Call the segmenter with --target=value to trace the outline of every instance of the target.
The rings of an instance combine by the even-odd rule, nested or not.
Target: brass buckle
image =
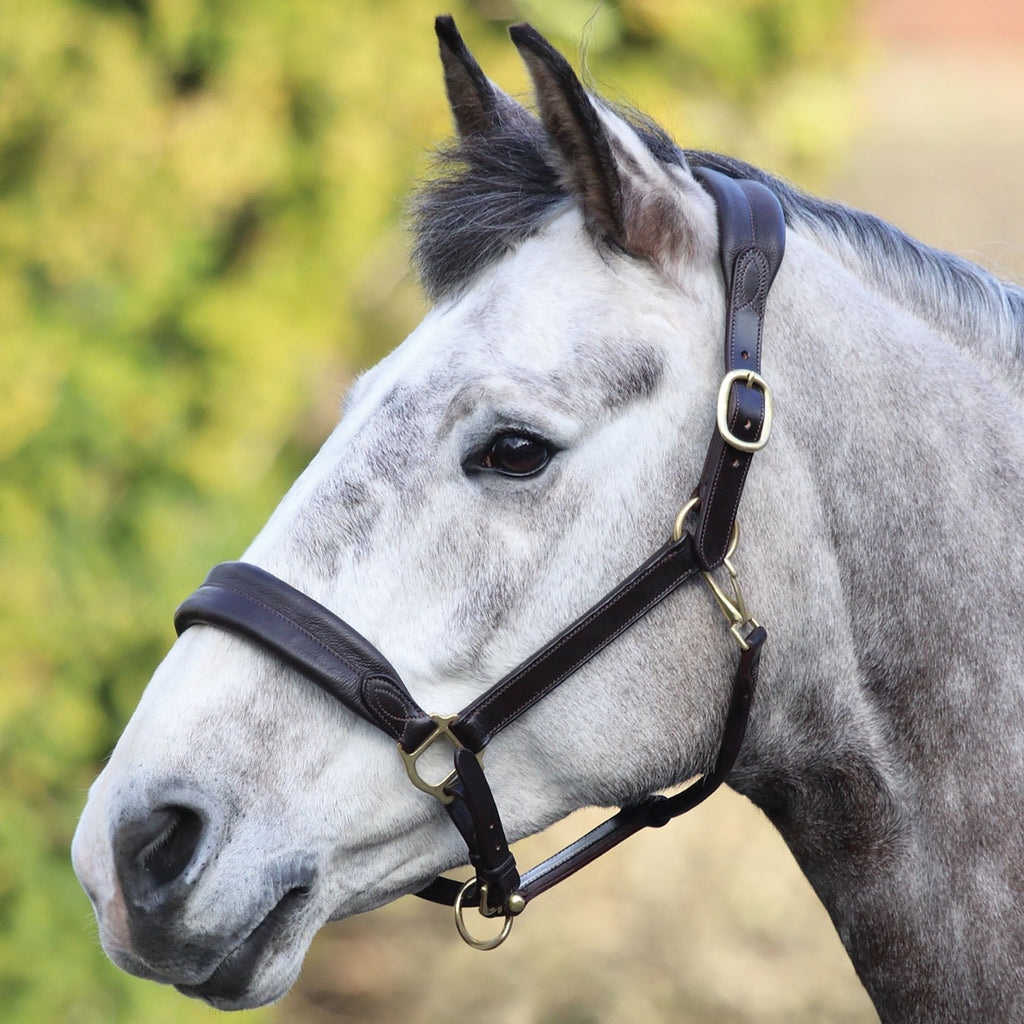
[[[732,594],[727,594],[708,572],[702,571],[701,575],[730,625],[730,631],[743,652],[749,650],[748,635],[760,625],[748,612],[739,584],[737,572],[732,562],[732,558],[737,550],[739,541],[739,525],[737,519],[734,523],[732,533],[723,564],[726,569],[730,579]],[[678,542],[684,534],[686,518],[700,505],[700,497],[693,497],[683,506],[676,518],[673,531],[673,539]]]
[[[513,893],[503,911],[489,913],[485,911],[487,900],[487,885],[480,885],[479,912],[483,917],[497,917],[500,912],[503,917],[503,924],[499,933],[488,939],[481,939],[471,933],[464,919],[464,901],[469,890],[477,885],[476,879],[470,879],[459,891],[454,904],[454,913],[457,930],[464,941],[474,949],[485,951],[496,948],[504,942],[510,933],[514,919],[525,909],[526,901],[520,893]]]
[[[398,749],[410,781],[415,787],[439,800],[444,805],[450,804],[454,798],[452,794],[448,792],[448,788],[457,776],[454,768],[440,783],[432,783],[424,779],[418,771],[417,762],[421,755],[435,743],[441,739],[447,739],[457,750],[465,745],[451,732],[451,725],[459,718],[457,714],[448,715],[430,714],[430,718],[435,724],[435,729],[420,745],[410,752],[406,751],[399,742]],[[476,755],[478,759],[482,756],[482,751]]]
[[[727,373],[720,384],[717,402],[717,427],[722,439],[731,446],[743,452],[752,453],[759,451],[767,444],[771,431],[773,419],[773,402],[772,393],[767,383],[761,375],[751,370],[738,369]],[[752,442],[744,441],[733,434],[728,425],[728,408],[732,385],[738,381],[743,381],[748,388],[762,390],[764,398],[764,417],[759,438]]]

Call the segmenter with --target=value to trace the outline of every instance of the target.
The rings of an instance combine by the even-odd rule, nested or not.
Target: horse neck
[[[771,632],[748,742],[731,782],[763,809],[782,833],[832,918],[884,1021],[1024,1019],[1024,923],[1016,900],[1024,882],[1024,789],[1020,783],[1024,738],[1019,655],[1005,599],[1024,581],[1024,558],[1014,540],[1024,504],[1024,429],[1005,378],[877,294],[808,244],[794,238],[770,308],[765,350],[782,415],[744,506],[753,505],[742,558],[761,581],[756,606]]]

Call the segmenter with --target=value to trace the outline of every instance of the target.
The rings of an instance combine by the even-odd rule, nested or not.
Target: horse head
[[[588,606],[663,540],[700,467],[714,393],[723,307],[714,205],[674,148],[587,94],[565,61],[528,27],[513,33],[535,83],[539,118],[490,85],[447,19],[437,25],[462,171],[428,186],[419,198],[417,260],[434,307],[406,341],[351,388],[341,421],[244,556],[336,612],[386,654],[420,706],[445,714],[459,709]],[[378,906],[422,887],[442,870],[465,860],[465,850],[439,804],[410,786],[393,744],[269,654],[220,631],[198,626],[185,632],[159,667],[90,797],[73,849],[76,868],[96,907],[104,949],[119,966],[231,1008],[262,1003],[282,995],[298,973],[307,945],[324,922]],[[510,839],[533,833],[582,805],[626,803],[702,771],[713,755],[726,700],[718,627],[704,599],[654,613],[487,748],[486,771]],[[683,688],[674,683],[683,645],[695,667]]]

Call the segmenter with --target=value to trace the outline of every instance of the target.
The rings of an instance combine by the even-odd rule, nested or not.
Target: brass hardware
[[[525,899],[516,892],[509,898],[508,907],[503,913],[504,917],[502,928],[498,934],[488,939],[481,939],[471,934],[465,922],[463,902],[468,891],[476,886],[476,879],[471,879],[460,890],[454,902],[454,913],[457,930],[464,941],[473,948],[484,951],[496,948],[503,943],[510,933],[515,916],[525,908]],[[487,890],[486,886],[481,886],[479,911],[482,916],[498,917],[496,912],[485,913]]]
[[[757,452],[767,444],[771,431],[773,416],[773,402],[772,393],[767,383],[762,376],[754,371],[739,369],[726,374],[720,385],[717,403],[717,427],[722,438],[731,446],[741,451],[749,453]],[[758,440],[751,442],[745,441],[735,436],[731,431],[727,422],[729,400],[733,383],[741,379],[749,389],[759,388],[764,394],[764,419]]]
[[[699,506],[700,502],[699,497],[692,497],[681,509],[676,518],[673,531],[673,539],[676,543],[681,539],[685,530],[685,521],[691,513]]]
[[[728,573],[731,583],[732,595],[728,595],[714,579],[709,572],[702,571],[702,576],[723,613],[730,624],[730,631],[743,651],[749,650],[749,644],[746,638],[752,630],[758,628],[759,624],[748,612],[739,584],[737,572],[731,560],[739,546],[739,521],[734,521],[733,530],[723,563]],[[679,542],[684,532],[686,519],[699,505],[700,501],[699,497],[693,497],[685,504],[676,517],[673,533],[673,539]]]
[[[488,903],[489,888],[487,884],[483,882],[480,886],[478,913],[483,917],[487,919],[492,919],[501,916],[505,916],[502,908],[491,909]],[[467,888],[464,885],[463,889]]]
[[[750,650],[746,637],[760,625],[748,612],[739,584],[737,572],[732,563],[732,558],[737,549],[739,540],[739,528],[738,521],[734,523],[732,536],[723,563],[731,582],[732,596],[726,594],[709,572],[702,572],[702,576],[723,613],[730,624],[730,631],[743,651]]]
[[[399,742],[398,749],[409,778],[415,787],[436,798],[444,805],[450,804],[454,798],[447,790],[456,777],[454,770],[438,783],[430,783],[419,774],[417,763],[420,756],[437,741],[443,738],[448,740],[456,749],[465,746],[451,731],[451,726],[457,718],[457,714],[445,716],[433,714],[429,716],[435,724],[435,730],[413,752],[407,752]],[[476,755],[479,760],[482,752]]]
[[[515,917],[522,913],[526,907],[526,899],[519,893],[513,893],[509,898],[507,902],[507,911],[510,916]]]

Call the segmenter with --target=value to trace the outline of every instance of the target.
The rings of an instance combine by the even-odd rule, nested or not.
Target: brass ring
[[[683,506],[676,518],[673,531],[673,541],[677,542],[682,538],[685,528],[685,522],[689,515],[700,505],[700,497],[693,497]],[[738,520],[734,520],[732,533],[725,557],[726,562],[731,559],[738,547],[739,535],[739,527]]]
[[[454,907],[454,913],[456,926],[460,935],[465,942],[473,948],[479,950],[491,950],[501,945],[509,935],[513,924],[513,914],[505,913],[502,929],[497,935],[489,939],[480,939],[472,935],[464,920],[463,902],[468,890],[476,885],[476,880],[471,878],[460,890],[455,900]]]
[[[682,538],[685,528],[685,521],[688,517],[700,504],[700,497],[692,497],[681,509],[676,518],[673,531],[673,539],[676,543]]]

